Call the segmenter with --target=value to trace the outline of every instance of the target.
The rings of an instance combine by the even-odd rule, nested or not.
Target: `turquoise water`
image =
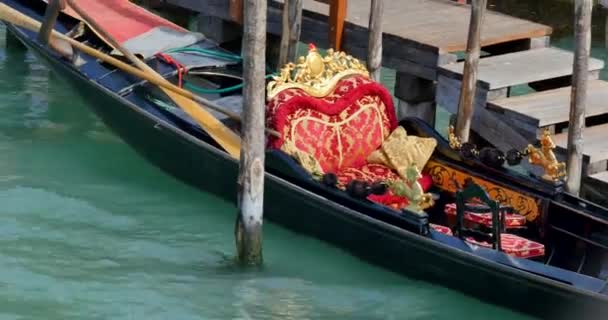
[[[13,45],[5,46],[5,29],[0,27],[0,289],[0,319],[380,319],[520,319],[527,318],[510,311],[483,303],[442,287],[408,279],[365,263],[328,244],[296,234],[270,223],[265,224],[265,268],[257,271],[245,271],[233,266],[232,259],[235,253],[232,233],[236,209],[233,205],[184,185],[151,166],[108,130],[73,93],[30,54]]]

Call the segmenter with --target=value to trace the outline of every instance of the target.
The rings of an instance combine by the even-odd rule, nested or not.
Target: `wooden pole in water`
[[[368,60],[367,58],[368,69],[373,80],[380,81],[381,76],[382,56],[382,17],[384,9],[384,0],[372,0],[371,3],[369,27]]]
[[[468,142],[472,118],[474,111],[474,100],[476,91],[477,73],[477,68],[480,55],[480,36],[484,13],[486,9],[487,0],[472,0],[471,9],[471,13],[468,36],[466,55],[463,73],[463,77],[460,95],[459,103],[456,126],[456,134],[462,142]]]
[[[295,61],[296,56],[297,44],[300,38],[302,13],[302,0],[285,0],[283,10],[282,27],[282,31],[279,57],[278,68],[282,67],[290,61]]]
[[[575,195],[579,195],[582,175],[583,155],[583,132],[585,125],[585,111],[587,94],[588,62],[590,53],[591,37],[591,26],[592,0],[576,0],[575,5],[575,25],[574,30],[575,46],[571,96],[570,113],[568,133],[567,170],[567,179],[566,188],[568,192]]]
[[[38,34],[38,39],[43,45],[47,45],[49,42],[51,34],[54,28],[55,23],[61,10],[65,9],[66,5],[65,0],[49,0],[46,8],[43,22],[39,33]]]
[[[244,85],[243,93],[244,109],[244,115],[242,125],[242,138],[239,173],[238,213],[235,228],[235,236],[239,262],[246,265],[259,265],[263,262],[262,251],[263,202],[264,181],[265,139],[264,131],[265,125],[265,65],[267,9],[267,0],[245,0],[244,9],[244,39],[243,43]]]

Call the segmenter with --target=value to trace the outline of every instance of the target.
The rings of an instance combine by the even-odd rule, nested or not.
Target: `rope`
[[[176,69],[178,74],[178,85],[181,89],[182,87],[183,77],[187,72],[188,71],[186,66],[173,59],[170,55],[163,53],[158,53],[155,55],[161,58],[166,62],[171,65],[175,66]]]

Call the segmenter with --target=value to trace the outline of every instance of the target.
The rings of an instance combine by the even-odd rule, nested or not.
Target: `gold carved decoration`
[[[541,211],[541,203],[542,199],[538,199],[528,195],[509,188],[503,185],[499,185],[494,183],[469,174],[438,162],[434,160],[430,160],[423,171],[432,177],[434,186],[451,193],[454,193],[459,190],[459,187],[463,186],[467,178],[472,178],[475,183],[483,187],[488,193],[491,199],[499,201],[502,204],[510,205],[519,214],[525,216],[527,220],[531,222],[536,220],[539,216]]]
[[[434,201],[430,193],[424,193],[423,189],[419,181],[422,176],[420,171],[418,168],[416,163],[412,163],[406,170],[405,174],[406,176],[403,181],[393,181],[389,182],[389,185],[394,194],[400,196],[408,198],[409,203],[406,209],[418,214],[422,214],[424,210],[434,205]]]
[[[274,76],[272,81],[267,85],[267,98],[270,99],[283,90],[291,88],[296,88],[301,89],[311,96],[318,98],[324,97],[332,93],[339,81],[347,76],[358,75],[369,77],[369,73],[364,64],[360,63],[359,60],[342,52],[335,52],[331,49],[327,50],[326,56],[322,56],[313,44],[309,44],[309,54],[305,57],[302,56],[298,58],[297,64],[291,63],[287,63],[280,71],[279,76]]]
[[[421,176],[420,169],[424,167],[431,157],[438,142],[433,138],[426,138],[410,135],[408,136],[406,131],[402,126],[398,126],[382,144],[380,148],[369,155],[367,159],[368,163],[375,163],[384,165],[392,169],[398,173],[403,181],[394,181],[390,183],[392,191],[397,195],[406,197],[409,201],[408,209],[417,213],[420,213],[434,204],[433,198],[430,193],[424,193],[423,189],[418,180]]]
[[[550,136],[550,132],[548,129],[544,129],[540,140],[541,146],[537,148],[530,144],[522,151],[518,151],[521,156],[527,156],[530,164],[537,165],[544,169],[543,179],[548,181],[555,182],[559,181],[566,176],[566,164],[558,161],[553,151],[556,147]],[[459,150],[462,146],[462,144],[458,137],[455,135],[453,126],[450,126],[448,130],[448,138],[449,144],[452,149]],[[478,155],[479,151],[475,149],[471,150],[474,155]]]
[[[559,181],[559,179],[566,176],[566,167],[564,162],[559,163],[552,150],[556,147],[550,136],[550,130],[545,129],[540,140],[541,145],[540,148],[536,148],[530,144],[526,149],[529,161],[532,164],[541,166],[544,170],[543,179],[551,181]]]
[[[451,148],[456,150],[460,149],[462,145],[459,139],[455,134],[454,129],[454,127],[450,125],[448,129],[448,134],[449,144]]]

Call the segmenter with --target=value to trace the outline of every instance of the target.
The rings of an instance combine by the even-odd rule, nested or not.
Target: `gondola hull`
[[[407,276],[432,282],[455,289],[485,301],[548,319],[604,319],[608,312],[608,300],[605,295],[516,268],[503,254],[487,249],[478,249],[482,254],[462,250],[462,241],[435,233],[435,239],[409,231],[371,217],[369,212],[360,212],[330,200],[326,195],[315,193],[270,173],[266,173],[265,185],[264,214],[267,219],[297,232],[329,242],[365,260]],[[8,29],[48,65],[50,69],[66,81],[88,104],[104,123],[147,160],[171,175],[205,192],[212,193],[231,202],[236,203],[238,162],[212,145],[193,136],[172,124],[159,119],[112,91],[88,78],[55,57],[19,29],[8,24]]]

